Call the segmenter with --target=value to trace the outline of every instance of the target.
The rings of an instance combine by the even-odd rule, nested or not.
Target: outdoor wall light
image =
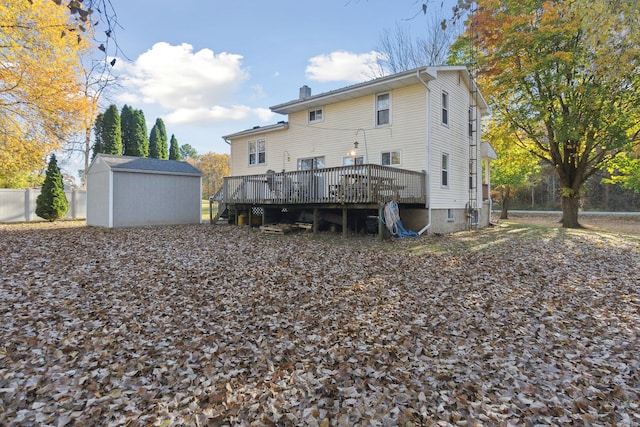
[[[347,153],[349,157],[355,158],[357,154],[357,149],[359,144],[356,140],[354,143],[354,148],[352,149]]]

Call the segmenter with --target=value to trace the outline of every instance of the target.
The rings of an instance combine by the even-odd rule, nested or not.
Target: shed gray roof
[[[110,155],[104,154],[98,154],[96,158],[102,159],[113,171],[118,171],[167,174],[182,175],[201,176],[202,174],[198,169],[186,162],[182,161],[168,160],[164,160],[152,158],[144,158],[125,156]]]

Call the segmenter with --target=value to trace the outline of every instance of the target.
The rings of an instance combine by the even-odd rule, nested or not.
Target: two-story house
[[[440,66],[415,69],[316,95],[306,86],[301,87],[298,99],[271,107],[272,111],[285,115],[287,119],[272,125],[253,128],[222,137],[231,148],[231,175],[224,180],[224,201],[234,217],[263,214],[263,221],[275,222],[284,217],[306,216],[313,219],[316,226],[324,220],[336,227],[360,231],[368,218],[376,217],[386,202],[396,197],[404,227],[421,232],[444,233],[488,225],[490,218],[489,182],[489,161],[496,158],[494,150],[481,139],[481,118],[488,114],[488,105],[464,66]]]

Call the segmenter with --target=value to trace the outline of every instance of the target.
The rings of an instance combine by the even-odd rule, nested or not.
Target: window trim
[[[390,92],[383,92],[375,94],[375,126],[378,127],[388,126],[391,125],[391,107],[392,101]],[[379,97],[384,95],[388,95],[388,107],[385,109],[379,109]],[[379,123],[379,112],[387,110],[387,123]]]
[[[266,146],[266,138],[257,138],[252,140],[247,141],[248,159],[248,165],[251,167],[258,166],[266,164],[266,155],[267,151]],[[263,142],[264,149],[261,152],[259,149],[259,142]],[[252,143],[255,147],[255,153],[251,153],[251,149]],[[251,156],[254,155],[256,160],[254,163],[251,163]],[[260,154],[263,153],[263,160],[264,161],[260,162]]]
[[[449,98],[449,94],[446,90],[442,90],[441,101],[441,124],[445,126],[449,126],[449,115],[450,105]]]
[[[455,221],[455,210],[451,208],[448,208],[447,211],[447,222],[451,222]]]
[[[325,157],[323,154],[322,156],[304,157],[298,158],[296,162],[296,170],[300,171],[301,170],[312,170],[321,169],[325,167]],[[310,159],[312,168],[310,169],[301,169],[301,166],[302,162],[309,161]],[[318,165],[319,161],[321,163],[319,167]]]
[[[314,123],[323,122],[324,120],[324,108],[322,107],[318,107],[320,108],[311,109],[307,111],[307,117],[308,123]],[[312,121],[311,117],[311,114],[314,113],[317,117],[317,115],[318,110],[320,113],[320,119],[314,118]]]
[[[345,166],[361,165],[364,164],[364,156],[362,155],[359,155],[355,156],[355,163],[349,163],[349,161],[354,159],[354,157],[350,156],[344,156],[343,159],[342,165]]]
[[[440,167],[441,165],[441,187],[445,188],[449,188],[449,181],[450,161],[450,157],[448,153],[442,153],[441,158],[441,162]],[[445,158],[446,160],[446,166],[445,163]]]
[[[402,163],[402,157],[401,150],[391,150],[387,151],[382,151],[381,154],[381,159],[380,157],[381,162],[380,164],[384,166],[400,166]],[[385,154],[389,154],[389,159],[390,163],[385,165],[384,160],[384,156]],[[393,153],[397,153],[398,162],[397,163],[393,163],[392,161],[393,157]]]

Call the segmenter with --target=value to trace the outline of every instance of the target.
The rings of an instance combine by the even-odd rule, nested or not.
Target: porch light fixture
[[[354,143],[354,148],[348,152],[349,157],[352,157],[354,160],[354,164],[355,162],[355,158],[357,154],[357,151],[359,143],[356,140]]]

